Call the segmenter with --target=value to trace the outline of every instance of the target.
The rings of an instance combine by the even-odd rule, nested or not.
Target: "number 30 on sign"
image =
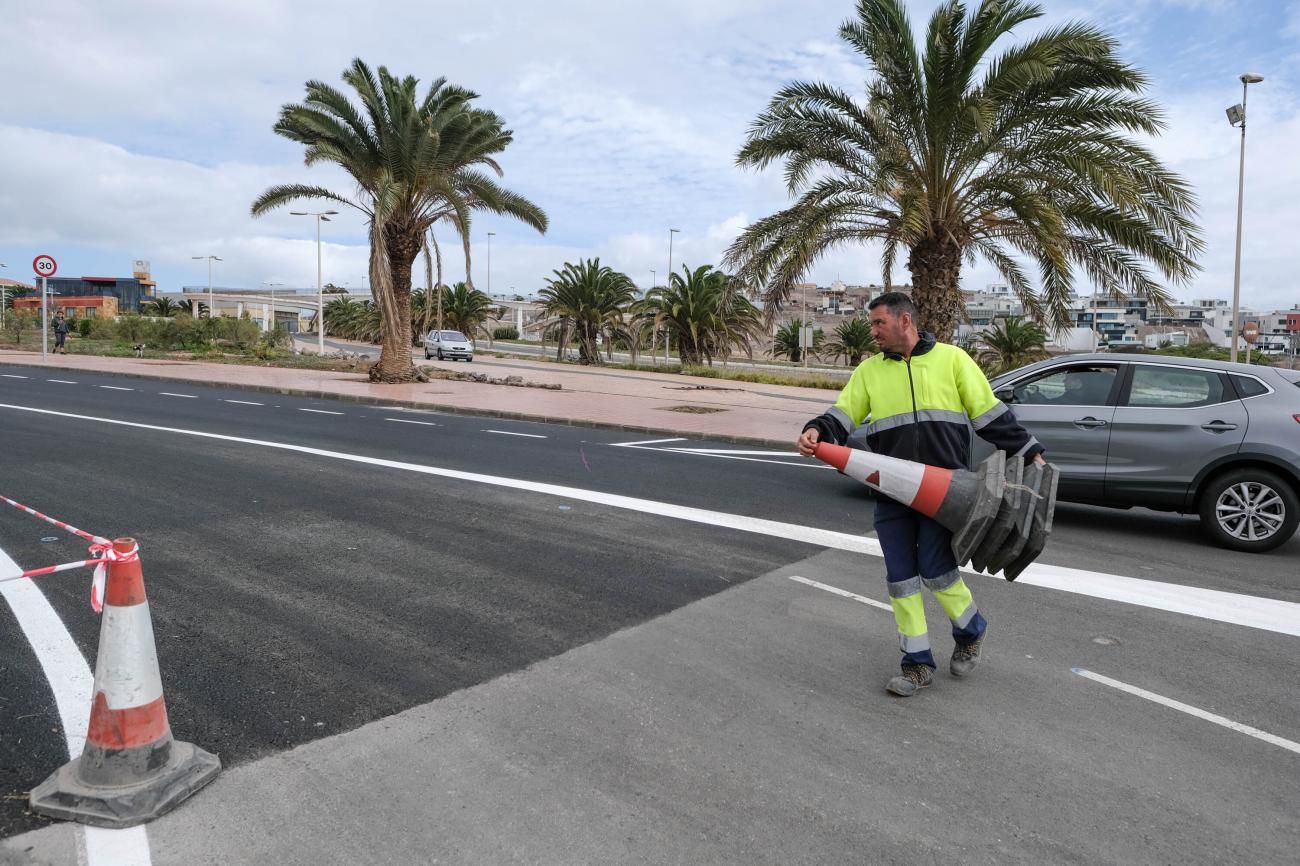
[[[42,277],[50,277],[55,275],[57,271],[57,265],[53,257],[44,254],[36,257],[33,261],[33,268],[36,275]]]

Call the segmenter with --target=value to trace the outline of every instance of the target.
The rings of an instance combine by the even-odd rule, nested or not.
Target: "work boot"
[[[966,645],[956,645],[952,654],[950,664],[950,673],[955,677],[964,677],[970,674],[978,662],[984,637],[983,633],[981,636],[971,643]]]
[[[933,672],[929,666],[921,664],[903,664],[901,675],[891,678],[886,685],[887,691],[895,695],[905,697],[912,696],[920,689],[929,686],[933,680]]]

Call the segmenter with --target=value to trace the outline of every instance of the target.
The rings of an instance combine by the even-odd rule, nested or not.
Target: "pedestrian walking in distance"
[[[59,311],[56,315],[53,323],[53,327],[55,338],[55,353],[67,354],[65,345],[69,329],[67,321],[65,320],[63,312]]]
[[[970,429],[1015,459],[1043,461],[1044,447],[1018,423],[1012,411],[996,398],[982,370],[966,352],[916,328],[916,308],[905,293],[888,292],[869,304],[871,332],[882,351],[859,364],[831,409],[807,423],[796,443],[801,454],[811,457],[819,440],[844,445],[851,434],[866,422],[866,445],[879,454],[951,469],[970,469]],[[953,677],[968,676],[979,661],[987,625],[959,571],[951,545],[952,533],[933,520],[890,498],[878,497],[873,522],[884,556],[888,591],[900,639],[901,674],[890,679],[885,687],[893,694],[906,697],[931,684],[936,666],[926,624],[922,587],[930,589],[951,621],[955,645],[949,665]]]

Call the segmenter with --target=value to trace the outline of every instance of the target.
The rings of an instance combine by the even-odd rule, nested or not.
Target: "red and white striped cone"
[[[104,552],[109,562],[90,719],[83,753],[56,771],[30,794],[31,809],[41,814],[101,827],[122,828],[145,823],[169,811],[213,779],[220,770],[219,758],[191,744],[174,740],[169,725],[137,545],[132,538],[118,538]]]
[[[982,463],[978,471],[953,470],[819,441],[813,456],[896,501],[932,518],[953,533],[952,548],[959,565],[966,563],[997,515],[1002,503],[1005,476],[1006,456],[999,450]]]

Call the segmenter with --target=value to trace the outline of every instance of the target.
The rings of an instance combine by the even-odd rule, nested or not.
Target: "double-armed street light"
[[[318,354],[323,356],[325,349],[324,343],[325,329],[321,258],[321,221],[330,221],[329,216],[338,215],[337,211],[330,210],[323,212],[290,212],[291,215],[310,216],[315,217],[317,230],[318,310],[317,328],[318,334]]]

